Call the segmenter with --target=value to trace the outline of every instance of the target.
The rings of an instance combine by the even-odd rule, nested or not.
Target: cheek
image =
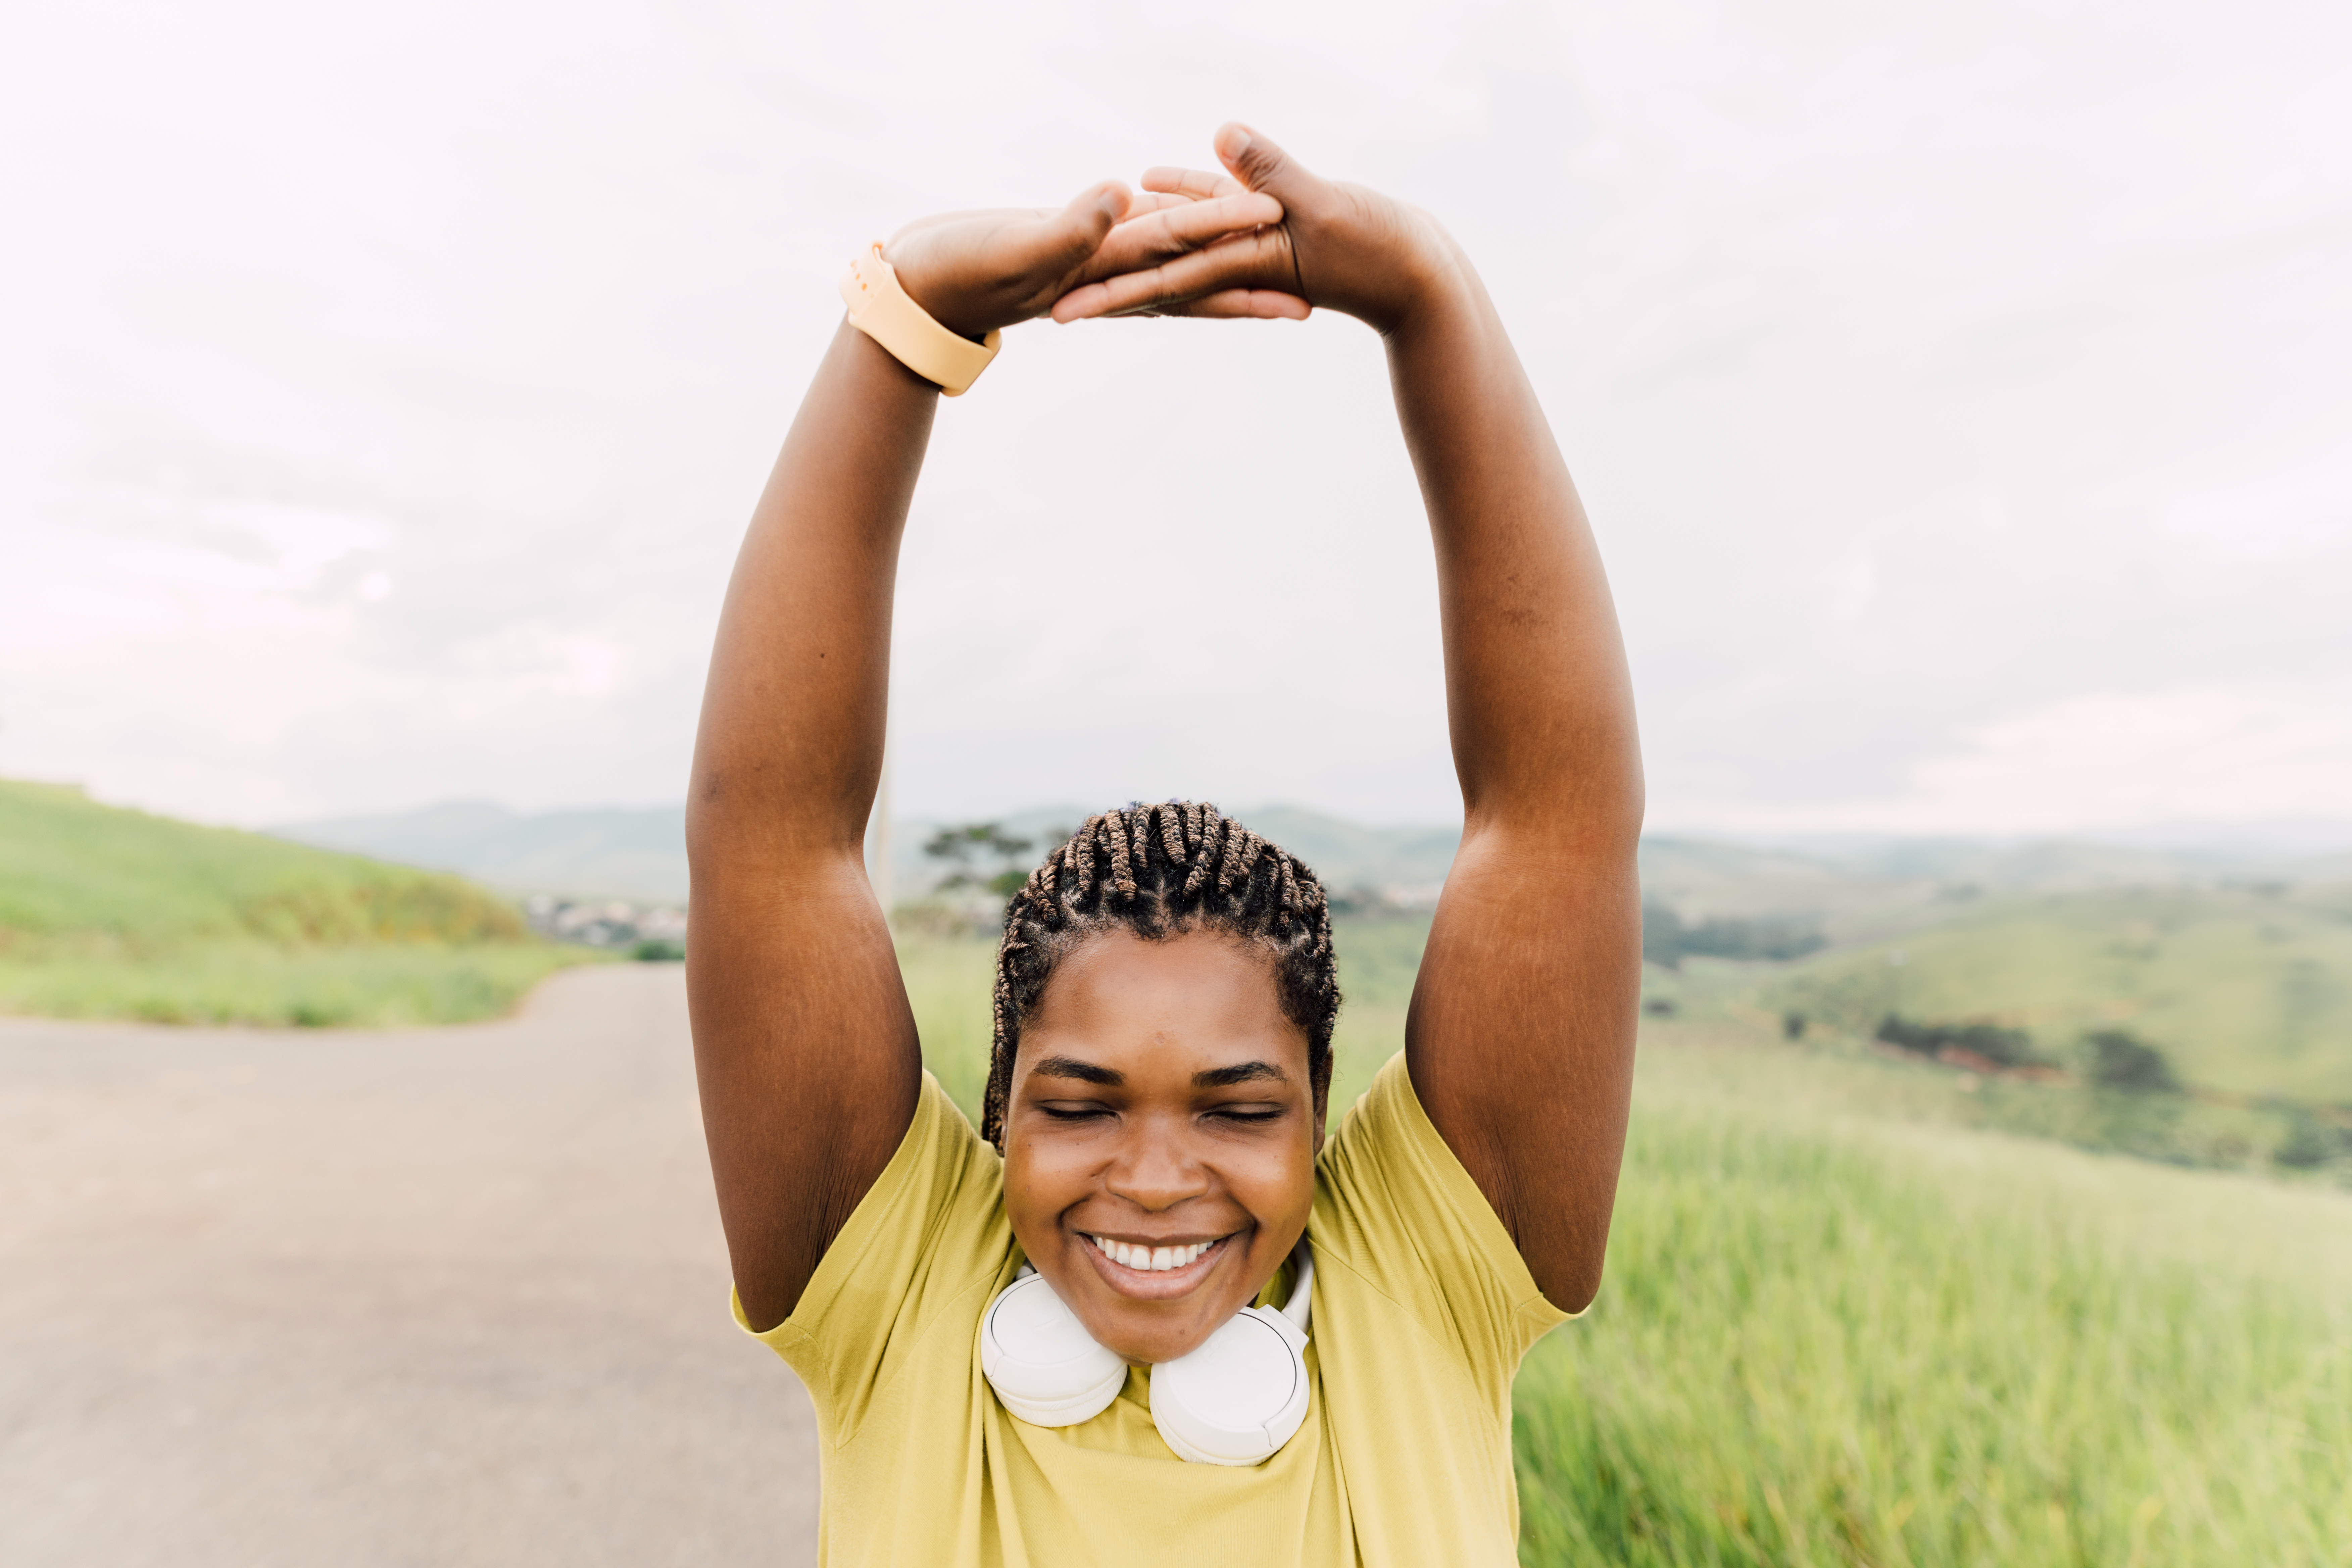
[[[1302,1138],[1278,1146],[1252,1151],[1244,1158],[1227,1158],[1219,1163],[1229,1190],[1246,1207],[1264,1217],[1288,1216],[1303,1212],[1311,1204],[1314,1177],[1314,1156],[1311,1140]]]
[[[1004,1189],[1007,1212],[1017,1217],[1026,1215],[1052,1215],[1085,1195],[1092,1188],[1091,1161],[1050,1139],[1024,1138],[1008,1138],[1004,1171]]]

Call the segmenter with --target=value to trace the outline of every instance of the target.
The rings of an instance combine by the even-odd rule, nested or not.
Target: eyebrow
[[[1031,1075],[1073,1079],[1105,1086],[1117,1087],[1125,1083],[1124,1075],[1117,1070],[1077,1058],[1059,1056],[1042,1058],[1031,1068]],[[1287,1081],[1287,1076],[1279,1066],[1262,1059],[1200,1071],[1193,1076],[1192,1082],[1196,1089],[1223,1088],[1260,1080]]]
[[[1043,1058],[1031,1068],[1031,1076],[1045,1076],[1079,1080],[1104,1086],[1118,1086],[1125,1083],[1124,1075],[1116,1070],[1076,1058],[1056,1056]]]
[[[1196,1089],[1223,1088],[1257,1080],[1287,1081],[1286,1073],[1276,1065],[1261,1059],[1195,1073],[1192,1081]]]

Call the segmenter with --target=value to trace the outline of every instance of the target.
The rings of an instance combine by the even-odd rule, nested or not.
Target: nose
[[[1189,1150],[1181,1126],[1160,1117],[1139,1118],[1108,1168],[1106,1185],[1111,1194],[1150,1212],[1163,1211],[1210,1190],[1207,1168]]]

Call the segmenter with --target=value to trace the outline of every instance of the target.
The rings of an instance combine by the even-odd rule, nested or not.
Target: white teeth
[[[1149,1248],[1089,1235],[1087,1239],[1106,1256],[1124,1266],[1140,1271],[1163,1271],[1185,1268],[1206,1253],[1216,1243],[1209,1242]]]

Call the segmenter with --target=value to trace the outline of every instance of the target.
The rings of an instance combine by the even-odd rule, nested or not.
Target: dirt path
[[[798,1564],[814,1558],[815,1443],[807,1399],[786,1371],[727,1321],[726,1271],[694,1100],[680,976],[675,966],[625,965],[560,975],[514,1021],[405,1033],[196,1030],[0,1020],[0,1561],[12,1568],[267,1565]]]

